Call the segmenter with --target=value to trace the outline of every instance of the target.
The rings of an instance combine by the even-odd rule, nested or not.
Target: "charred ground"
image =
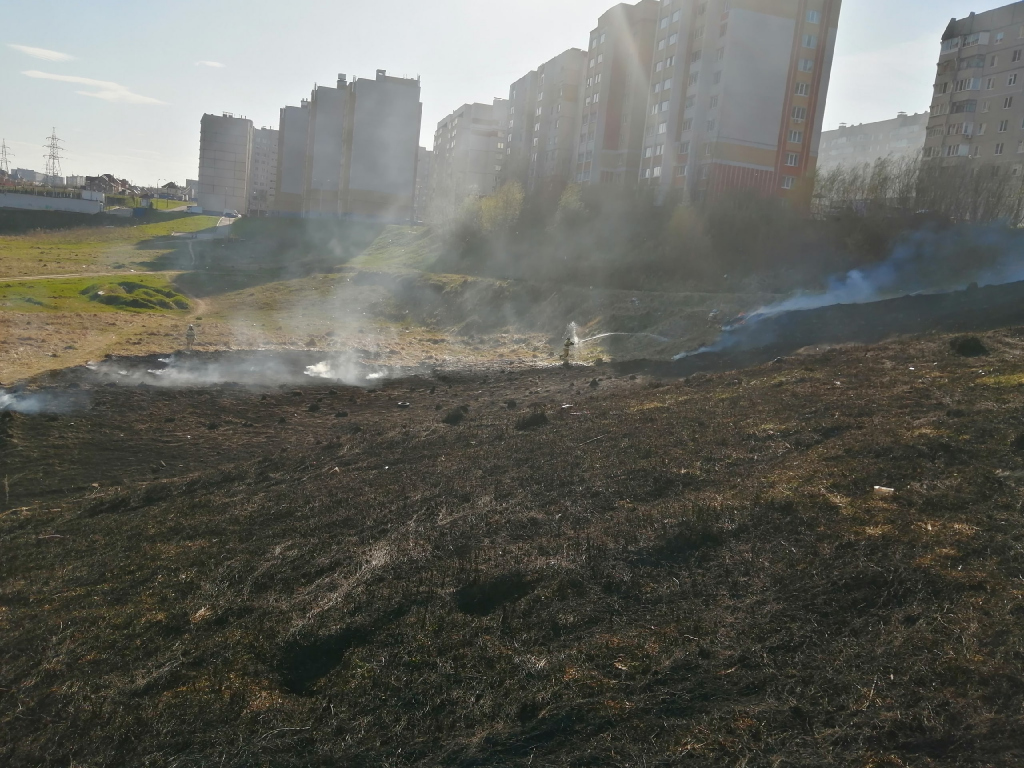
[[[1024,330],[985,333],[983,356],[963,357],[941,336],[801,354],[751,370],[663,382],[597,368],[493,371],[395,381],[373,392],[337,387],[186,390],[78,386],[92,399],[90,409],[62,417],[6,416],[0,424],[0,460],[10,496],[0,523],[0,760],[9,766],[330,766],[1018,765],[1024,758],[1020,735],[1024,680],[1021,490],[1024,485]],[[875,484],[898,489],[892,498],[872,495]],[[539,413],[549,422],[530,428],[525,417]],[[453,426],[443,421],[455,409],[466,417]]]

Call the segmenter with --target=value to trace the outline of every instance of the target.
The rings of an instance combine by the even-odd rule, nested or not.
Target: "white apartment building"
[[[253,142],[253,124],[251,120],[225,113],[221,116],[203,114],[201,129],[198,204],[206,210],[217,212],[222,211],[235,211],[245,215],[249,209],[249,173]]]
[[[279,141],[279,130],[267,127],[254,130],[250,168],[249,215],[266,215],[273,209],[277,183],[277,176]]]
[[[911,115],[901,111],[895,119],[855,125],[842,124],[837,130],[822,132],[818,161],[818,171],[826,172],[838,167],[850,167],[872,165],[878,160],[889,158],[896,160],[921,158],[924,147],[929,116],[927,112]]]
[[[1018,176],[1024,167],[1024,2],[1010,5],[950,22],[942,39],[924,150],[924,158],[947,164],[965,162],[959,158],[969,158],[976,162],[1008,167]]]
[[[508,101],[496,97],[491,104],[476,103],[464,105],[437,123],[434,139],[432,184],[433,188],[432,197],[443,195],[454,204],[472,196],[486,196],[496,192],[505,157],[504,131],[508,116]]]

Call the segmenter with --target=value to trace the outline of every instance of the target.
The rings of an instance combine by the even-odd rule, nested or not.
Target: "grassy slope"
[[[180,243],[169,238],[173,232],[194,232],[216,226],[217,219],[213,217],[194,216],[164,220],[159,219],[135,226],[82,228],[60,231],[47,231],[11,236],[0,236],[0,280],[29,276],[70,274],[107,271],[117,269],[139,268],[142,264],[178,248]],[[145,244],[145,249],[140,250],[140,244]]]
[[[276,428],[278,414],[297,410],[290,394],[202,393],[160,406],[186,423],[167,426],[158,407],[131,409],[148,440],[218,467],[185,478],[49,497],[0,519],[5,556],[0,564],[0,757],[12,768],[40,765],[409,766],[1011,766],[1024,760],[1019,734],[1024,696],[1020,507],[1024,461],[1011,446],[1024,418],[1021,388],[984,385],[988,375],[1020,376],[1024,336],[1008,331],[985,340],[997,354],[981,361],[953,357],[944,339],[827,352],[749,371],[663,385],[622,380],[580,391],[586,374],[557,371],[500,379],[398,384],[378,395],[310,391],[308,396],[345,404],[362,431],[307,412]],[[223,437],[204,449],[203,408],[238,421],[253,420],[265,457],[232,468]],[[117,471],[117,394],[105,389],[93,418],[111,471]],[[554,422],[536,431],[520,432],[502,400],[544,403]],[[19,418],[6,426],[12,451],[33,446],[34,422]],[[470,419],[458,428],[443,427],[433,406],[470,403]],[[44,429],[88,440],[90,426],[57,423]],[[875,484],[898,488],[896,497],[872,496]],[[119,449],[135,458],[134,440]]]
[[[126,275],[124,281],[114,277],[104,278],[100,277],[64,278],[24,281],[0,281],[0,311],[61,313],[106,312],[128,311],[140,312],[149,310],[135,310],[109,306],[90,299],[81,292],[93,286],[108,283],[131,282],[163,290],[173,290],[170,281],[174,275]]]

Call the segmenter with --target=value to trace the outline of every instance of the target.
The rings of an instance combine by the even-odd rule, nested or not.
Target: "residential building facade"
[[[241,214],[248,213],[249,197],[249,172],[254,130],[252,121],[245,118],[237,118],[227,112],[220,116],[204,114],[201,125],[198,203],[205,209],[212,211],[236,211]]]
[[[279,130],[267,127],[254,129],[252,154],[250,160],[250,176],[249,215],[268,215],[274,208],[274,198],[276,193],[279,143]]]
[[[281,112],[275,214],[284,216],[323,217],[349,217],[387,221],[409,221],[413,217],[418,143],[422,116],[419,79],[389,77],[384,70],[378,70],[374,79],[357,79],[350,83],[345,75],[339,75],[337,87],[318,86],[300,107],[285,107]]]
[[[597,27],[591,32],[581,97],[581,119],[577,137],[573,179],[582,186],[607,185],[635,187],[639,175],[656,28],[661,7],[669,5],[655,0],[642,0],[634,5],[624,3],[615,6],[600,17]]]
[[[942,40],[923,154],[925,159],[951,165],[967,161],[961,158],[972,158],[973,162],[1006,166],[1019,176],[1024,165],[1024,3],[1017,3],[950,22]]]
[[[275,215],[293,217],[302,216],[306,189],[307,152],[310,124],[310,109],[308,100],[302,100],[299,107],[287,106],[280,110],[277,180],[273,211]]]
[[[581,114],[581,100],[587,61],[587,53],[574,47],[548,61],[513,84],[509,90],[508,116],[502,141],[504,158],[502,173],[498,183],[516,180],[529,192],[545,191],[556,197],[573,176]]]
[[[463,105],[438,123],[434,136],[432,194],[434,198],[444,197],[454,204],[459,204],[468,197],[490,195],[496,191],[503,168],[505,143],[504,132],[508,117],[509,102],[496,97],[491,104],[476,103]]]
[[[681,200],[700,201],[732,189],[746,188],[788,199],[800,207],[809,207],[841,9],[841,0],[667,0],[660,5],[648,100],[640,182],[654,189],[661,200],[673,192]]]
[[[921,158],[925,142],[929,112],[910,115],[901,112],[895,119],[852,126],[842,124],[838,130],[822,132],[818,160],[818,172],[826,172],[838,167],[850,167],[872,165],[879,160],[887,158],[898,160],[912,160]]]

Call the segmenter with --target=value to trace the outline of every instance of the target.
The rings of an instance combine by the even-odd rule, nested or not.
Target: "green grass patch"
[[[0,311],[37,312],[97,312],[120,311],[145,312],[177,312],[190,310],[190,302],[161,276],[138,276],[131,280],[99,282],[94,278],[63,278],[39,280],[0,282]]]
[[[351,262],[351,266],[368,271],[393,272],[430,271],[439,254],[440,246],[436,237],[426,227],[390,226],[359,256]]]
[[[0,236],[0,279],[38,275],[96,272],[136,266],[160,255],[187,246],[183,241],[170,237],[174,232],[190,233],[216,227],[217,217],[154,213],[142,219],[118,219],[114,217],[93,217],[94,226],[52,231],[38,231],[12,236]],[[112,220],[118,223],[107,224]]]

